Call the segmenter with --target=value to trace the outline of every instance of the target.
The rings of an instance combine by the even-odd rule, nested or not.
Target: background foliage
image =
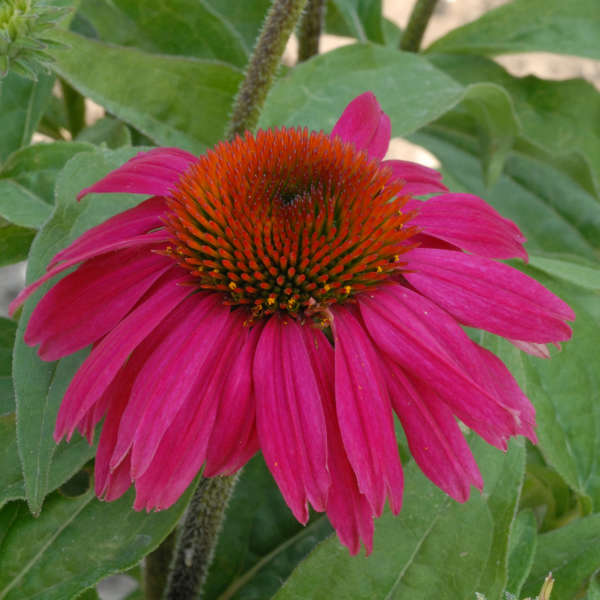
[[[354,43],[284,69],[268,97],[259,126],[300,125],[328,131],[347,102],[370,88],[392,119],[393,135],[406,137],[435,154],[451,190],[479,194],[522,228],[528,239],[529,265],[516,264],[564,298],[577,312],[573,338],[549,362],[530,357],[491,334],[478,340],[503,358],[537,408],[539,446],[515,440],[506,455],[473,438],[469,439],[485,480],[485,490],[460,506],[434,487],[407,457],[405,506],[397,519],[386,513],[376,522],[375,551],[370,557],[349,557],[323,516],[315,514],[305,529],[293,519],[259,456],[253,459],[242,475],[229,508],[204,595],[211,600],[354,598],[457,600],[483,594],[488,600],[537,594],[549,570],[556,579],[552,600],[600,599],[600,435],[600,93],[584,80],[555,81],[510,75],[493,57],[504,53],[544,51],[600,59],[600,8],[597,0],[515,0],[442,37],[419,54],[398,51],[399,29],[382,17],[381,0],[330,0],[327,4],[326,30],[356,39]],[[47,0],[46,5],[69,9],[44,50],[55,60],[49,73],[39,72],[36,81],[10,71],[0,84],[0,267],[28,258],[28,282],[40,276],[51,256],[91,226],[139,201],[135,196],[112,195],[75,201],[76,193],[139,151],[139,146],[174,145],[200,154],[222,137],[243,71],[270,3],[266,0]],[[132,511],[130,495],[114,503],[100,503],[90,490],[94,449],[81,439],[56,447],[50,434],[62,394],[86,352],[46,364],[21,340],[25,323],[40,293],[28,301],[17,321],[0,318],[0,599],[96,598],[95,584],[108,575],[133,568],[174,529],[192,490],[168,511],[148,515]],[[107,115],[90,126],[85,122],[85,97],[104,107]],[[49,143],[31,145],[35,131],[50,137]]]

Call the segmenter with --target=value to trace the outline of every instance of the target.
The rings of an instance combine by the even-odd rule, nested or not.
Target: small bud
[[[71,10],[47,5],[45,0],[3,0],[0,10],[0,77],[4,77],[10,69],[27,78],[36,80],[39,73],[43,71],[48,71],[53,59],[46,51],[50,48],[65,47],[64,45],[49,38],[48,34],[64,16]]]

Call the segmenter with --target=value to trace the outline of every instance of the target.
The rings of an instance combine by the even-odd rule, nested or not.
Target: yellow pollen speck
[[[346,293],[346,294],[350,294],[352,287],[350,285],[346,285],[344,288],[344,289]]]
[[[235,290],[237,287],[236,283],[232,281],[228,284],[228,286],[231,290]]]
[[[395,255],[394,257],[394,261],[397,262],[401,261],[400,260],[400,256],[399,255]]]
[[[329,284],[325,284],[323,288],[325,292],[328,292],[330,290],[330,286]]]
[[[272,297],[268,297],[267,300],[267,304],[273,306],[271,305],[275,304],[275,298]]]
[[[383,268],[380,266],[377,267],[377,272],[379,273],[383,272]]]

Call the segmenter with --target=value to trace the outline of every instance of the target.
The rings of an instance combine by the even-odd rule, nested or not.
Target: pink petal
[[[132,481],[129,472],[129,455],[127,458],[115,471],[111,472],[107,480],[104,492],[104,500],[109,501],[114,501],[123,495],[131,485]]]
[[[359,150],[365,150],[371,159],[382,159],[387,151],[391,134],[391,125],[389,117],[384,113],[372,92],[365,92],[350,102],[335,125],[331,133],[332,138],[337,136],[345,142],[352,143]]]
[[[171,239],[170,234],[163,230],[150,233],[122,240],[110,242],[83,253],[54,267],[39,279],[22,290],[14,301],[9,305],[9,314],[13,315],[17,308],[21,305],[43,284],[63,271],[77,263],[107,253],[127,248],[134,248],[168,241]]]
[[[129,406],[122,420],[120,436],[129,415],[129,408],[143,403],[144,410],[137,420],[133,439],[125,433],[126,442],[132,443],[131,462],[131,474],[134,479],[139,478],[149,466],[160,441],[193,390],[199,374],[209,365],[215,371],[215,360],[219,360],[213,349],[224,341],[219,339],[230,315],[230,308],[223,305],[220,294],[207,294],[204,299],[198,294],[192,294],[178,308],[184,309],[184,315],[178,310],[179,323],[172,323],[171,330],[146,363],[140,372],[132,390]]]
[[[373,293],[360,295],[360,308],[369,332],[378,348],[407,373],[413,374],[435,390],[461,420],[474,429],[490,443],[505,449],[507,439],[512,435],[521,434],[533,439],[534,410],[508,371],[495,356],[495,362],[468,338],[460,326],[446,313],[430,301],[408,288],[398,285],[388,285]],[[493,377],[502,377],[503,382],[496,384]],[[501,386],[503,393],[498,393]]]
[[[79,200],[89,193],[133,193],[160,196],[165,196],[179,180],[180,176],[192,163],[197,161],[197,157],[185,151],[175,148],[157,148],[146,152],[141,152],[121,166],[91,186],[84,189],[78,194],[77,199]]]
[[[208,477],[231,474],[243,465],[258,449],[258,440],[256,436],[256,404],[252,382],[252,366],[262,328],[261,324],[255,324],[247,336],[239,353],[233,358],[217,411],[213,428],[207,448],[207,455],[204,476]]]
[[[261,334],[256,351],[253,372],[256,400],[256,417],[258,434],[265,461],[296,518],[303,524],[308,520],[307,500],[319,511],[325,510],[330,478],[327,467],[326,431],[320,392],[302,333],[302,328],[295,320],[273,316],[267,322]]]
[[[575,315],[568,305],[532,278],[507,265],[476,256],[451,251],[425,248],[418,248],[404,254],[402,258],[406,265],[403,275],[412,286],[450,313],[463,324],[487,330],[505,337],[531,342],[542,343],[565,340],[571,337],[571,328],[563,321],[575,319]]]
[[[224,389],[228,387],[230,367],[247,339],[248,331],[243,324],[246,317],[241,311],[233,311],[222,332],[214,344],[211,354],[197,370],[197,378],[186,397],[186,401],[162,439],[150,465],[140,478],[136,480],[136,510],[144,507],[148,510],[155,508],[160,510],[171,506],[185,490],[197,474],[205,460],[208,446],[217,411]]]
[[[337,415],[345,450],[357,478],[360,491],[368,498],[374,513],[378,516],[382,513],[387,492],[393,513],[397,514],[402,506],[403,477],[394,430],[392,411],[380,359],[376,353],[357,312],[339,305],[335,310],[333,324],[335,351],[335,392]]]
[[[57,253],[48,265],[48,270],[63,260],[70,260],[80,255],[86,255],[91,251],[112,242],[119,242],[146,233],[163,226],[162,217],[167,209],[164,199],[153,197],[132,208],[110,218],[99,225],[90,229],[75,240],[66,248]]]
[[[546,344],[541,344],[530,342],[525,342],[518,340],[513,340],[509,339],[508,341],[521,350],[529,354],[537,357],[546,359],[550,358],[550,352]],[[560,344],[555,344],[559,348],[560,350]]]
[[[367,556],[372,552],[374,525],[373,520],[373,512],[366,496],[359,491],[358,483],[345,451],[336,413],[334,391],[334,351],[326,336],[320,331],[305,326],[303,332],[313,368],[316,375],[321,394],[327,431],[328,459],[331,482],[327,504],[327,514],[340,540],[354,556],[359,552],[361,541],[365,544]]]
[[[405,432],[412,456],[428,478],[449,495],[461,503],[469,499],[471,483],[481,490],[483,486],[483,480],[467,443],[447,405],[427,386],[415,378],[409,379],[400,368],[390,364],[388,368],[388,382],[392,404]]]
[[[85,347],[99,339],[116,326],[150,287],[173,263],[172,259],[152,253],[149,248],[123,250],[95,257],[85,262],[73,273],[65,277],[45,294],[35,308],[27,325],[25,340],[28,345],[41,344],[39,355],[44,360],[56,360]]]
[[[382,162],[382,166],[390,167],[395,179],[403,180],[405,184],[402,189],[402,193],[408,195],[423,195],[448,191],[445,185],[441,182],[442,176],[438,171],[413,162],[397,160],[388,160]]]
[[[442,239],[471,253],[490,258],[507,259],[517,257],[527,260],[527,254],[523,246],[525,238],[515,224],[502,216],[479,197],[468,194],[443,194],[422,202],[414,200],[408,202],[403,210],[417,210],[418,214],[410,220],[410,224],[422,228],[424,233]]]
[[[179,285],[187,281],[187,276],[182,276],[180,270],[176,269],[164,275],[147,294],[147,299],[134,310],[98,344],[76,373],[67,390],[59,411],[54,436],[57,442],[67,433],[70,435],[80,420],[100,398],[130,354],[137,346],[192,290],[189,286]]]

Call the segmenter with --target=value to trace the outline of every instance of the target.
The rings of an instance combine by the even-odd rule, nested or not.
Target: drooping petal
[[[206,458],[207,450],[217,411],[224,390],[228,385],[229,366],[239,353],[248,335],[247,329],[243,326],[244,316],[238,311],[233,311],[222,332],[215,341],[211,354],[202,365],[198,365],[196,381],[192,385],[183,405],[163,437],[151,463],[140,478],[136,479],[136,509],[164,509],[172,505],[184,491],[199,471]]]
[[[448,191],[445,185],[441,182],[442,176],[438,171],[413,162],[397,160],[388,160],[382,162],[382,166],[390,168],[393,174],[394,178],[405,182],[401,193],[408,195],[424,195]]]
[[[332,327],[335,345],[335,396],[337,416],[346,453],[358,481],[359,489],[368,499],[374,512],[378,517],[382,513],[387,492],[392,510],[396,515],[401,508],[403,485],[403,477],[393,425],[393,417],[385,379],[381,367],[381,362],[374,349],[357,312],[339,305],[335,309]]]
[[[74,241],[66,248],[58,252],[49,263],[48,268],[49,270],[61,261],[71,260],[79,256],[87,256],[89,252],[101,247],[108,243],[117,242],[147,233],[162,226],[162,219],[167,209],[164,199],[159,197],[153,197],[132,208],[110,218],[99,225],[88,230]]]
[[[137,346],[193,289],[182,284],[188,280],[177,270],[164,274],[147,294],[146,299],[111,331],[102,340],[93,350],[76,373],[66,392],[58,414],[54,437],[57,442],[66,434],[70,436],[80,420],[102,395],[130,354]]]
[[[77,270],[60,281],[43,296],[31,315],[25,334],[25,342],[30,345],[40,344],[39,355],[44,360],[56,360],[85,347],[99,339],[116,326],[150,287],[173,263],[171,259],[156,254],[146,247],[122,250],[92,258],[81,265]]]
[[[421,227],[426,234],[437,237],[465,250],[483,257],[505,259],[518,257],[527,260],[527,253],[523,247],[524,237],[516,225],[511,221],[506,219],[480,198],[469,194],[443,194],[422,202],[413,199],[405,205],[404,210],[416,210],[417,214],[411,219],[410,224]]]
[[[256,436],[256,402],[254,394],[252,378],[252,367],[257,345],[262,329],[262,323],[256,323],[244,340],[240,352],[234,357],[227,376],[227,383],[224,387],[207,448],[207,457],[204,472],[205,477],[232,474],[258,450],[258,440]]]
[[[265,461],[296,518],[303,524],[308,520],[307,500],[319,511],[325,510],[330,479],[327,466],[326,431],[320,390],[311,364],[301,326],[294,320],[272,316],[266,324],[261,334],[256,351],[253,372],[256,400],[256,417],[258,434]]]
[[[406,264],[406,270],[403,274],[412,286],[450,313],[463,324],[483,329],[505,337],[531,342],[542,343],[565,340],[571,338],[571,328],[563,321],[575,319],[575,315],[568,305],[535,280],[507,265],[476,256],[451,251],[425,248],[418,248],[403,254],[402,259]]]
[[[509,339],[508,341],[521,350],[533,356],[540,358],[549,359],[550,357],[550,352],[547,345],[538,343],[528,342],[524,342],[520,340],[515,340]],[[555,342],[555,346],[560,349],[560,344],[556,343]]]
[[[376,292],[362,295],[359,304],[367,328],[377,347],[406,372],[415,375],[436,391],[458,417],[493,445],[505,449],[507,439],[511,436],[521,434],[533,440],[534,410],[512,377],[498,359],[498,364],[488,364],[487,355],[481,353],[479,347],[471,341],[454,319],[428,299],[403,286],[394,284],[383,287]],[[509,396],[499,394],[497,385],[492,381],[490,371],[506,380],[499,384]]]
[[[370,158],[382,159],[387,151],[391,134],[391,125],[389,117],[384,113],[372,92],[365,92],[349,103],[331,132],[331,137],[338,137],[346,142],[353,143],[358,150],[365,150]]]
[[[78,200],[90,193],[121,193],[144,194],[158,196],[167,195],[169,191],[178,181],[181,175],[198,158],[193,155],[177,148],[158,148],[145,152],[141,152],[121,166],[91,186],[83,189],[77,196]]]
[[[163,230],[116,241],[106,243],[75,257],[56,265],[40,278],[22,290],[9,307],[9,314],[13,314],[27,299],[32,294],[43,284],[68,268],[79,262],[107,253],[128,248],[138,248],[143,246],[147,246],[161,242],[166,242],[170,240],[170,234]]]
[[[336,414],[334,392],[334,351],[326,336],[320,331],[307,327],[303,327],[306,344],[321,393],[327,430],[328,460],[331,482],[327,503],[327,514],[342,543],[347,546],[353,555],[359,553],[361,541],[365,544],[367,556],[372,551],[374,527],[373,522],[373,512],[366,496],[360,492],[356,478],[345,451]]]
[[[179,323],[173,325],[170,332],[141,369],[131,392],[129,405],[123,418],[120,432],[126,429],[129,407],[143,405],[143,412],[131,411],[140,417],[134,420],[135,432],[132,437],[126,432],[124,441],[132,444],[131,459],[131,476],[136,480],[148,468],[160,441],[191,393],[199,373],[209,359],[215,360],[214,346],[220,342],[221,333],[230,315],[230,308],[223,305],[218,294],[209,294],[201,300],[197,299],[199,295],[193,295],[184,300],[186,310]]]
[[[416,378],[408,378],[400,368],[390,363],[386,372],[392,405],[403,426],[412,455],[426,476],[449,495],[459,502],[465,502],[469,497],[471,484],[482,490],[483,480],[467,443],[449,408],[431,389]]]

